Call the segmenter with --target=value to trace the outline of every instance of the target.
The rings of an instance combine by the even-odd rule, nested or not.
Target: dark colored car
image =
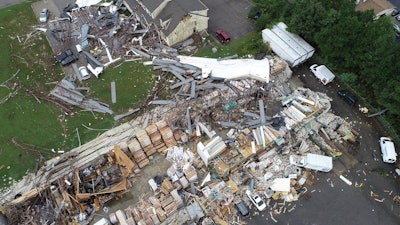
[[[357,101],[356,97],[353,94],[346,90],[342,90],[338,92],[338,95],[343,98],[346,102],[353,106]]]
[[[65,66],[77,60],[78,58],[71,49],[68,49],[55,56],[55,61],[61,63],[62,66]]]
[[[396,7],[395,10],[394,8],[391,14],[393,16],[395,16],[399,14],[400,12]]]
[[[261,11],[257,11],[253,17],[254,20],[258,20],[258,19],[261,15],[262,14]]]
[[[216,32],[217,39],[218,38],[221,42],[221,43],[225,44],[223,43],[228,43],[230,42],[230,38],[228,34],[222,30],[220,29],[219,28]]]
[[[75,54],[72,55],[70,55],[63,60],[61,61],[61,65],[64,66],[65,66],[79,59],[78,58]]]

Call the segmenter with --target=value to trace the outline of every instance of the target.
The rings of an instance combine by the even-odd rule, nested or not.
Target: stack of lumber
[[[128,142],[127,141],[123,141],[119,143],[118,142],[118,147],[125,153],[129,152],[128,146]]]
[[[160,220],[158,218],[156,214],[155,208],[153,207],[148,207],[147,210],[149,216],[153,224],[156,225],[160,224]]]
[[[177,207],[178,208],[179,208],[183,206],[183,201],[182,199],[178,193],[177,189],[175,189],[171,191],[171,195],[176,203]]]
[[[142,204],[138,208],[141,214],[142,218],[142,220],[137,222],[142,222],[140,223],[148,225],[152,225],[154,224],[151,218],[151,215],[148,213],[151,211],[147,209],[153,209],[153,208],[149,202],[145,201],[146,202],[142,202]],[[155,212],[154,213],[155,215]]]
[[[141,146],[139,142],[136,138],[134,138],[130,140],[128,144],[128,147],[132,154],[140,169],[141,168],[142,168],[149,164],[149,161]]]
[[[157,216],[161,222],[165,221],[167,217],[166,218],[166,214],[164,210],[160,207],[161,208],[157,208],[156,211]]]
[[[173,135],[173,133],[171,129],[164,120],[163,120],[156,122],[156,125],[161,134],[162,138],[163,139],[166,146],[169,147],[176,146],[177,144],[177,143]]]
[[[151,141],[153,144],[155,151],[157,151],[159,152],[165,149],[166,148],[160,132],[155,124],[152,124],[145,129],[151,140]]]
[[[161,200],[161,205],[164,210],[166,214],[166,217],[170,217],[172,215],[177,212],[177,205],[172,196],[170,195],[167,197],[162,201]]]
[[[168,194],[174,189],[174,187],[170,180],[168,179],[164,179],[160,187],[161,192],[167,195]]]
[[[136,132],[136,136],[139,142],[147,156],[149,156],[155,153],[156,151],[156,150],[153,145],[150,138],[145,130],[139,130]]]
[[[161,222],[165,221],[166,217],[166,214],[164,210],[162,209],[160,200],[154,196],[150,196],[149,199],[149,200],[152,205],[152,206],[154,209],[155,214],[158,219],[159,222]],[[155,220],[152,215],[152,219],[155,224]]]
[[[198,178],[196,170],[193,166],[189,166],[188,168],[185,168],[183,172],[184,172],[185,176],[189,182],[194,182],[198,180]]]
[[[143,219],[139,210],[137,210],[139,209],[135,207],[133,208],[132,208],[131,212],[135,221],[139,222],[140,221]]]

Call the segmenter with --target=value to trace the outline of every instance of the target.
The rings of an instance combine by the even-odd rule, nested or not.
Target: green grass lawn
[[[230,56],[237,54],[239,58],[243,58],[250,54],[255,54],[260,53],[257,51],[265,52],[266,46],[260,45],[260,38],[258,33],[252,33],[247,35],[240,39],[234,40],[227,44],[223,44],[213,39],[208,39],[211,43],[200,49],[194,56],[202,57],[219,58]],[[212,48],[217,48],[217,52],[213,53]]]
[[[75,116],[66,116],[62,111],[52,104],[46,101],[37,99],[28,93],[27,90],[33,90],[47,95],[64,76],[62,69],[59,64],[54,63],[53,54],[44,34],[39,32],[29,36],[38,22],[32,10],[31,1],[16,5],[0,10],[0,47],[1,51],[0,64],[0,85],[19,71],[15,77],[0,87],[0,129],[0,178],[1,176],[0,188],[9,186],[11,181],[20,179],[26,172],[34,169],[37,159],[42,156],[47,159],[56,155],[53,151],[62,150],[67,151],[79,145],[77,130],[82,144],[91,140],[108,129],[118,125],[130,118],[116,122],[113,118],[115,116],[88,112],[78,108],[74,108]],[[136,108],[143,100],[154,85],[155,77],[151,67],[145,67],[139,62],[127,62],[119,66],[111,65],[99,79],[92,78],[81,85],[90,88],[89,95],[109,104],[115,114],[125,113],[130,109]],[[111,81],[116,81],[117,100],[115,104],[111,103]]]

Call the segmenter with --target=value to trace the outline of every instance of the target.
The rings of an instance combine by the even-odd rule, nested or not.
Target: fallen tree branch
[[[8,79],[2,83],[0,85],[1,86],[3,87],[10,88],[5,85],[5,84],[16,76],[20,71],[20,69],[18,69],[16,73],[15,73]]]

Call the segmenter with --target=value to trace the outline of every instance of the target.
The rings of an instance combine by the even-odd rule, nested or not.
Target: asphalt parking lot
[[[248,12],[252,9],[252,4],[247,0],[217,0],[219,1],[211,0],[202,0],[205,5],[209,8],[208,15],[210,19],[208,29],[208,33],[215,37],[215,33],[217,29],[221,29],[228,33],[232,40],[240,38],[254,30],[253,26],[253,22],[249,19],[247,17]]]

